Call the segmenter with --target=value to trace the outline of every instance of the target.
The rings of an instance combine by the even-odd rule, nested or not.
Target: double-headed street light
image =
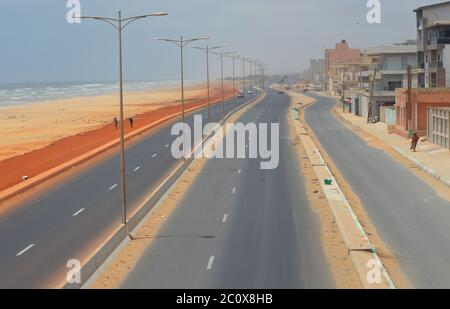
[[[196,41],[203,40],[207,40],[210,38],[208,37],[196,37],[188,39],[184,39],[181,35],[179,40],[174,39],[158,38],[154,38],[154,40],[168,42],[173,44],[179,47],[180,49],[180,64],[181,86],[181,97],[182,113],[183,133],[187,132],[186,131],[185,124],[186,126],[185,119],[185,108],[184,85],[184,54],[183,52],[185,47],[191,43]],[[184,159],[186,163],[186,165],[188,164],[185,156]]]
[[[123,18],[120,10],[118,13],[118,18],[114,18],[95,16],[76,16],[76,18],[97,20],[105,22],[113,26],[118,31],[119,39],[119,75],[120,97],[120,163],[121,185],[121,195],[122,217],[122,222],[129,237],[132,238],[127,225],[127,206],[126,193],[125,160],[124,132],[123,93],[123,67],[122,44],[122,31],[131,23],[135,21],[149,17],[156,17],[169,15],[166,13],[161,12]]]
[[[243,86],[242,84],[243,89],[242,90],[245,97],[246,92],[245,85],[246,87],[245,82],[245,62],[249,59],[244,56],[240,56],[240,59],[242,59],[242,76],[243,74],[242,80]]]
[[[168,42],[174,44],[180,48],[180,63],[181,85],[181,92],[182,114],[182,118],[183,124],[185,121],[185,111],[184,84],[184,60],[183,51],[186,46],[193,42],[201,40],[207,40],[210,38],[208,37],[198,37],[187,39],[183,39],[183,35],[182,37],[181,35],[179,40],[174,39],[158,38],[154,38],[154,40],[163,41]]]
[[[249,72],[250,72],[249,79],[249,84],[250,90],[248,91],[251,91],[251,61],[252,59],[248,57],[243,57],[243,69],[245,66],[245,62],[246,62],[250,65]],[[243,78],[244,82],[244,95],[245,93],[245,72],[243,72],[244,74]]]
[[[208,123],[211,123],[211,119],[210,100],[210,87],[209,68],[209,53],[213,50],[215,50],[220,48],[223,46],[217,46],[211,47],[207,45],[205,46],[207,47],[192,47],[192,48],[200,50],[206,53],[206,63],[207,83],[207,95],[208,119]]]
[[[233,54],[235,52],[224,52],[222,48],[220,51],[220,53],[213,53],[216,55],[220,56],[221,64],[221,78],[222,104],[222,120],[224,119],[225,115],[224,100],[225,102],[224,85],[224,70],[223,61],[223,57],[228,55],[228,56]]]
[[[240,58],[240,56],[235,52],[230,52],[225,56],[232,59],[232,74],[233,92],[233,99],[234,107],[238,106],[237,105],[236,99],[236,95],[235,88],[236,90],[235,77],[235,60]]]

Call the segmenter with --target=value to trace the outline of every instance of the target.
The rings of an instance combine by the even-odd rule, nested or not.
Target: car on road
[[[245,98],[245,97],[244,93],[239,93],[237,97],[238,98],[240,99]]]
[[[280,91],[282,90],[278,91],[278,94],[284,94],[284,91]]]
[[[253,93],[250,89],[249,91],[248,89],[247,94],[253,94]]]

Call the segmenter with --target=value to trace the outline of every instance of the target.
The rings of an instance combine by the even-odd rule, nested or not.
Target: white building
[[[420,7],[415,10],[417,22],[417,33],[418,61],[417,65],[420,70],[419,79],[419,86],[428,88],[439,87],[450,87],[450,1],[441,3]]]

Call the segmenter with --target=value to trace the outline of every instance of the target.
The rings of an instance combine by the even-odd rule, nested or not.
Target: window
[[[402,81],[388,81],[388,86],[387,90],[390,91],[394,91],[398,88],[402,88]]]

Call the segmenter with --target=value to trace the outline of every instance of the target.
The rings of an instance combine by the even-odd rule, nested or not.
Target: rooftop
[[[423,6],[420,7],[414,10],[414,12],[421,11],[425,9],[437,7],[441,6],[450,5],[450,1],[444,1],[446,2],[442,2],[434,4]]]
[[[366,48],[366,53],[370,55],[379,54],[397,54],[416,53],[417,51],[417,45],[388,45],[386,46],[382,46],[372,47]]]

